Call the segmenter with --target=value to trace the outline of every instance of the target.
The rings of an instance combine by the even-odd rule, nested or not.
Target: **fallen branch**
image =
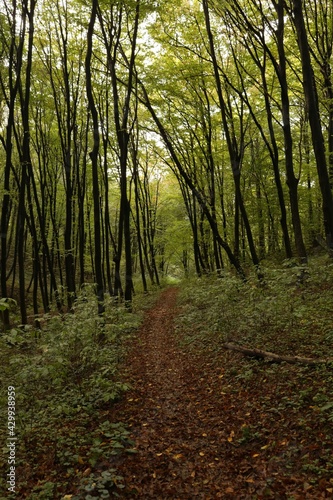
[[[250,349],[245,347],[230,343],[224,343],[223,346],[227,349],[239,352],[247,356],[253,357],[261,359],[267,359],[273,361],[277,363],[285,362],[293,364],[300,363],[298,364],[310,365],[325,364],[331,362],[333,362],[333,358],[319,359],[308,358],[297,356],[290,356],[278,355],[274,353],[257,349]]]

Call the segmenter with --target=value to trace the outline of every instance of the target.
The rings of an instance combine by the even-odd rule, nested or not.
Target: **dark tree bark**
[[[223,346],[224,348],[238,352],[250,357],[253,357],[257,359],[266,359],[272,362],[280,363],[285,362],[292,364],[313,365],[323,364],[328,363],[332,363],[332,358],[323,359],[307,358],[299,356],[278,355],[274,353],[268,351],[264,351],[259,349],[252,349],[231,343],[224,343]]]
[[[209,52],[211,57],[214,73],[222,121],[227,143],[232,170],[235,187],[235,196],[241,213],[245,228],[252,260],[256,268],[259,269],[260,263],[256,250],[250,224],[240,188],[241,164],[244,151],[244,138],[243,133],[240,139],[240,143],[238,146],[236,136],[234,132],[231,118],[231,125],[229,125],[227,115],[227,106],[223,95],[218,63],[217,61],[213,36],[211,28],[209,9],[207,0],[203,0],[202,3],[205,16],[206,29],[209,42]],[[233,111],[229,104],[229,114]],[[261,273],[259,272],[257,277],[261,278]]]
[[[29,174],[29,169],[31,169],[30,140],[30,131],[29,110],[32,61],[33,42],[34,32],[34,13],[36,0],[25,0],[23,6],[23,15],[28,22],[28,36],[27,63],[25,73],[25,82],[20,93],[21,95],[21,109],[23,133],[23,140],[20,155],[21,172],[17,226],[17,249],[19,272],[19,290],[21,317],[22,324],[27,324],[27,314],[26,300],[25,279],[26,270],[25,261],[25,249],[26,237],[25,232],[26,210],[25,205],[27,184],[30,183]],[[34,276],[37,286],[38,274],[38,266],[35,260],[34,267]],[[38,249],[35,245],[35,259],[38,259]],[[34,307],[36,307],[36,295]]]
[[[155,253],[154,244],[154,238],[150,233],[151,223],[150,218],[151,214],[150,207],[151,206],[150,199],[149,185],[147,185],[148,155],[147,155],[144,166],[143,164],[137,165],[143,175],[143,180],[138,172],[137,177],[133,176],[138,194],[136,197],[136,203],[138,206],[139,216],[142,220],[141,243],[144,260],[149,276],[152,285],[155,285],[156,272],[153,266],[151,252]],[[157,272],[157,285],[159,285],[159,277]]]
[[[81,138],[81,141],[84,145],[81,169],[79,162],[76,162],[77,172],[76,171],[77,183],[78,209],[78,236],[79,242],[78,246],[79,258],[79,283],[81,287],[85,282],[85,260],[86,238],[86,229],[85,206],[85,199],[87,184],[87,160],[86,160],[88,152],[89,121],[89,117],[88,115],[84,134]]]
[[[144,260],[142,244],[141,226],[140,213],[139,200],[138,177],[138,162],[136,157],[136,153],[134,153],[133,164],[133,177],[134,181],[135,203],[135,218],[137,235],[140,270],[143,288],[146,293],[148,291],[147,282],[145,272]]]
[[[92,57],[93,39],[94,27],[97,15],[98,4],[98,0],[93,0],[91,14],[87,34],[87,51],[85,63],[86,77],[86,89],[90,112],[92,116],[93,132],[93,148],[89,155],[91,160],[92,166],[93,194],[94,231],[94,255],[95,273],[96,289],[98,304],[98,314],[103,314],[105,309],[104,302],[104,295],[101,247],[102,249],[101,232],[100,207],[99,179],[98,177],[98,157],[100,141],[99,126],[99,120],[92,89],[91,63]]]
[[[333,10],[331,0],[311,0],[313,1],[304,3],[304,12],[308,35],[310,40],[309,49],[314,60],[320,70],[322,76],[321,87],[323,98],[321,101],[327,115],[327,124],[328,166],[331,190],[333,187],[333,91],[332,68],[333,40]]]
[[[135,132],[135,138],[133,133],[131,136],[131,144],[133,171],[134,190],[135,200],[135,215],[133,215],[135,221],[137,237],[137,246],[139,257],[140,272],[142,281],[143,289],[145,293],[148,291],[144,262],[143,247],[142,239],[141,220],[139,199],[140,195],[139,186],[139,162],[138,158],[139,138],[139,131],[137,126]],[[136,114],[137,112],[137,106],[138,100],[136,100]]]
[[[325,148],[325,144],[323,135],[319,111],[317,90],[310,54],[307,34],[304,20],[302,0],[293,0],[293,21],[296,29],[297,37],[302,63],[303,87],[309,114],[309,120],[312,137],[312,143],[315,155],[319,182],[323,203],[323,210],[325,234],[328,247],[333,250],[333,202],[332,193],[330,187]]]
[[[65,265],[68,308],[71,309],[75,296],[75,268],[74,253],[73,230],[73,195],[74,191],[73,172],[73,133],[75,129],[76,105],[76,99],[71,91],[70,76],[70,71],[68,57],[68,32],[67,15],[65,19],[65,26],[62,24],[59,4],[57,4],[59,24],[60,35],[62,46],[62,68],[64,89],[63,96],[65,103],[65,130],[59,120],[59,131],[62,137],[62,151],[64,168],[64,172],[66,183],[66,220],[64,237],[65,245]]]
[[[124,236],[125,264],[125,291],[124,296],[126,304],[130,306],[132,299],[133,284],[132,275],[132,261],[130,221],[131,211],[128,194],[127,175],[128,170],[127,165],[130,133],[129,129],[130,107],[131,98],[133,90],[133,82],[135,71],[136,46],[138,31],[140,11],[140,0],[136,0],[135,7],[135,16],[132,36],[131,37],[131,52],[128,60],[125,53],[120,46],[121,26],[123,7],[120,5],[119,22],[115,41],[113,31],[115,27],[111,27],[109,39],[106,32],[102,15],[99,10],[99,16],[104,42],[107,52],[108,67],[111,77],[113,96],[114,119],[119,149],[120,175],[120,191],[121,195],[119,220],[118,249],[115,259],[115,272],[116,276],[115,293],[118,291],[120,279],[119,275],[122,250],[122,244]],[[127,67],[128,75],[124,101],[121,105],[118,87],[118,82],[116,66],[118,51],[120,51]]]
[[[295,238],[296,250],[299,258],[303,263],[307,262],[307,255],[303,238],[301,222],[299,210],[298,197],[298,180],[294,174],[293,157],[293,140],[291,131],[290,116],[290,107],[288,91],[288,87],[286,69],[286,59],[284,43],[284,18],[285,14],[284,5],[284,0],[279,0],[274,4],[278,17],[278,25],[276,30],[276,34],[279,57],[279,64],[273,59],[273,64],[276,68],[280,83],[281,91],[282,114],[285,151],[285,157],[287,184],[288,186],[292,220]]]
[[[262,195],[260,181],[256,175],[256,185],[257,207],[258,229],[258,240],[259,256],[263,259],[265,256],[265,228],[263,211],[262,200]]]
[[[112,282],[111,253],[111,244],[113,249],[113,253],[116,254],[116,247],[111,228],[110,214],[109,209],[109,163],[108,159],[109,141],[110,141],[109,136],[110,132],[109,127],[110,122],[109,89],[106,89],[106,96],[103,114],[104,112],[102,131],[103,148],[104,176],[104,227],[105,255],[106,277],[106,283],[109,294],[113,297],[114,293]],[[102,110],[104,104],[100,103],[100,109]]]
[[[144,176],[141,192],[143,196],[143,204],[142,208],[145,212],[146,228],[146,237],[148,245],[148,250],[150,261],[150,266],[152,270],[154,276],[154,280],[159,287],[160,283],[158,270],[156,262],[157,249],[155,243],[156,230],[157,216],[157,207],[159,195],[159,181],[157,181],[155,197],[155,201],[153,202],[151,190],[150,185],[150,181],[148,175],[148,162],[143,172]],[[162,272],[164,270],[161,268]]]
[[[61,67],[53,66],[52,58],[54,41],[51,38],[51,31],[48,50],[51,51],[44,53],[45,59],[45,65],[49,73],[53,96],[55,112],[57,120],[63,167],[63,174],[65,181],[65,228],[64,232],[65,276],[67,300],[68,309],[71,309],[76,295],[75,268],[74,227],[74,213],[73,206],[74,202],[75,180],[75,175],[73,162],[75,158],[75,136],[77,132],[77,125],[76,121],[77,113],[77,103],[79,94],[78,87],[74,90],[73,86],[72,71],[68,48],[69,44],[68,39],[68,35],[69,25],[67,5],[64,6],[65,15],[63,17],[62,8],[58,0],[55,5],[54,23],[57,27],[56,40],[61,61]]]
[[[237,257],[235,256],[227,242],[221,237],[218,226],[211,213],[205,199],[197,188],[193,181],[184,169],[173,146],[172,142],[167,131],[158,117],[151,103],[144,85],[140,81],[140,85],[144,96],[143,103],[149,111],[169,152],[170,155],[178,170],[179,174],[183,179],[184,181],[189,187],[196,198],[209,223],[214,236],[219,244],[224,250],[228,257],[230,262],[235,268],[240,276],[245,280],[245,273]]]
[[[31,229],[34,233],[34,239],[38,244],[39,252],[42,253],[40,268],[40,286],[43,301],[44,311],[49,311],[51,298],[48,288],[50,283],[54,293],[58,310],[61,310],[62,306],[57,286],[57,282],[48,238],[51,215],[47,213],[47,209],[52,203],[52,196],[53,186],[57,181],[57,179],[50,180],[47,173],[50,168],[50,154],[49,142],[50,138],[45,130],[45,126],[41,110],[38,105],[34,111],[34,122],[35,128],[34,147],[38,160],[39,183],[40,189],[40,196],[39,198],[34,171],[30,163],[29,168],[30,183],[28,186],[28,198],[30,195],[30,200],[28,199],[31,223],[33,223],[34,218],[32,213],[35,206],[37,217],[36,225],[39,224],[39,239],[35,229]]]
[[[250,35],[243,38],[241,42],[257,67],[261,78],[261,82],[255,77],[251,76],[254,84],[261,89],[264,99],[268,129],[268,133],[265,132],[266,126],[261,123],[257,115],[250,102],[247,92],[247,87],[244,81],[244,74],[249,75],[247,68],[240,61],[236,50],[231,47],[236,68],[241,85],[240,89],[233,86],[227,74],[223,73],[225,79],[238,96],[246,105],[254,122],[255,123],[266,146],[271,158],[281,215],[280,219],[280,223],[283,234],[283,239],[287,258],[292,258],[292,252],[288,226],[287,215],[283,189],[280,175],[279,162],[279,151],[275,131],[270,92],[266,76],[267,66],[267,58],[270,57],[273,63],[275,70],[279,72],[278,65],[268,48],[261,30],[248,19],[240,4],[235,0],[229,8],[227,7],[228,18],[231,19],[231,35],[240,31]],[[258,45],[263,48],[263,55],[258,50]],[[260,9],[260,5],[255,4],[254,8]]]
[[[202,119],[203,129],[206,146],[207,151],[204,152],[206,160],[208,172],[210,202],[212,215],[217,223],[216,198],[216,169],[213,151],[212,137],[213,129],[211,119],[211,110],[210,103],[204,81],[202,83],[202,88],[204,95],[205,102],[207,110],[206,117],[203,109],[202,114]],[[213,247],[215,266],[218,273],[220,273],[221,267],[219,252],[219,247],[215,238],[213,238]]]
[[[193,240],[193,251],[196,273],[199,278],[202,274],[202,272],[206,272],[207,270],[203,261],[200,248],[198,231],[197,212],[197,205],[195,196],[191,192],[188,186],[184,181],[181,176],[177,175],[177,172],[175,172],[179,185],[183,198],[186,209],[187,214],[190,222],[192,232]]]
[[[8,115],[6,127],[6,135],[3,141],[6,154],[6,159],[4,171],[3,198],[2,202],[0,227],[1,233],[1,256],[0,269],[1,291],[2,298],[8,298],[7,281],[8,236],[11,207],[10,196],[11,189],[10,176],[12,168],[13,133],[14,127],[15,105],[20,83],[22,67],[22,58],[25,36],[25,22],[21,27],[18,44],[16,38],[16,33],[18,29],[17,23],[19,18],[19,14],[17,10],[17,2],[13,1],[13,14],[12,19],[8,19],[8,23],[10,27],[11,38],[9,43],[8,66],[8,74],[9,92],[7,93],[5,82],[0,74],[1,85],[6,101],[8,109]],[[3,325],[5,329],[9,328],[9,310],[3,311]],[[21,17],[23,22],[25,15]],[[3,32],[2,36],[6,36]]]

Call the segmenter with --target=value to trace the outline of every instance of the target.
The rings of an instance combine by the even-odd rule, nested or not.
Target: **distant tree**
[[[238,273],[245,278],[245,274],[239,261],[232,251],[229,245],[222,237],[219,231],[218,226],[204,197],[202,193],[197,188],[195,184],[187,172],[185,171],[172,143],[172,141],[166,129],[158,117],[154,108],[150,100],[147,92],[143,84],[141,82],[141,87],[143,94],[143,101],[147,108],[150,112],[155,123],[173,161],[178,170],[179,174],[189,187],[200,205],[209,223],[214,236],[227,254],[231,264],[235,267]]]
[[[236,207],[240,209],[246,232],[250,250],[253,263],[256,267],[259,267],[259,260],[255,246],[252,232],[246,208],[243,199],[240,182],[242,158],[243,158],[245,145],[245,126],[244,121],[240,126],[240,136],[238,141],[236,136],[233,121],[232,107],[229,99],[223,96],[222,86],[219,69],[211,26],[209,11],[207,0],[203,0],[203,7],[209,44],[209,51],[213,66],[219,105],[221,113],[224,134],[225,134],[235,186],[235,193]],[[243,122],[242,112],[240,118]]]

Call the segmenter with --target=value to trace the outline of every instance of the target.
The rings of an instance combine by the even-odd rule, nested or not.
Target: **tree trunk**
[[[217,92],[218,96],[221,115],[224,131],[226,138],[235,187],[235,196],[238,202],[244,224],[253,263],[258,270],[259,266],[259,262],[247,213],[244,203],[240,187],[241,163],[244,150],[244,138],[242,134],[239,145],[237,145],[237,141],[233,129],[233,125],[229,126],[227,115],[226,103],[223,96],[218,64],[216,56],[213,36],[211,28],[208,3],[207,0],[203,0],[203,8],[205,16],[206,28],[209,41],[209,50],[213,66]],[[258,277],[261,279],[261,273],[258,273]],[[229,113],[231,110],[231,106],[229,106]],[[239,117],[242,121],[242,116]]]
[[[286,70],[286,60],[284,44],[284,0],[279,0],[276,6],[278,17],[278,26],[276,32],[277,41],[279,56],[279,64],[277,65],[278,75],[280,80],[283,124],[286,172],[293,226],[295,238],[296,251],[299,258],[303,263],[307,263],[307,256],[303,238],[302,229],[299,211],[298,196],[298,180],[295,176],[293,162],[293,141],[291,132],[290,117],[290,108]]]
[[[205,200],[196,187],[192,179],[188,175],[184,169],[175,151],[168,134],[163,125],[157,116],[151,104],[146,90],[143,84],[140,84],[144,94],[144,103],[150,112],[152,117],[156,124],[162,138],[178,170],[179,174],[187,185],[188,185],[197,200],[209,223],[214,236],[219,244],[224,250],[228,257],[230,262],[235,268],[242,279],[245,279],[245,273],[237,257],[235,256],[227,242],[222,238],[219,232],[217,224],[213,217]]]
[[[21,102],[22,124],[24,133],[21,153],[20,157],[21,169],[21,178],[18,211],[18,221],[17,245],[19,273],[19,289],[21,317],[22,324],[27,324],[27,312],[25,292],[25,274],[26,270],[25,261],[25,223],[26,217],[25,200],[27,185],[30,182],[28,174],[29,166],[31,166],[30,145],[30,127],[29,114],[30,90],[32,63],[33,40],[34,34],[34,13],[36,0],[30,0],[30,5],[28,5],[28,0],[24,1],[24,14],[28,19],[29,24],[28,29],[29,34],[28,38],[27,63],[25,74],[25,81],[24,94],[22,88],[21,95]],[[36,280],[39,277],[35,276]]]
[[[121,197],[119,223],[118,251],[115,260],[115,278],[117,282],[120,282],[120,264],[122,249],[122,233],[124,237],[125,261],[125,301],[128,306],[131,307],[133,285],[132,272],[132,261],[131,242],[130,219],[131,213],[130,204],[127,191],[127,166],[129,139],[130,135],[128,128],[131,96],[133,91],[133,81],[135,69],[136,45],[138,32],[140,8],[140,0],[136,0],[135,5],[135,15],[133,31],[131,42],[131,49],[129,61],[124,53],[122,54],[125,60],[128,72],[128,78],[124,102],[121,106],[118,88],[119,81],[118,80],[116,70],[117,53],[120,42],[121,32],[121,28],[119,27],[109,41],[105,28],[101,12],[99,12],[99,16],[104,42],[107,52],[108,65],[112,82],[114,117],[119,150],[120,168],[120,191]],[[115,293],[117,293],[118,283],[115,282]],[[120,6],[121,12],[124,7]]]
[[[25,34],[25,24],[23,29],[20,33],[20,37],[17,44],[16,37],[17,25],[19,14],[17,11],[17,2],[13,1],[13,15],[11,27],[11,36],[9,48],[8,61],[9,91],[9,97],[7,100],[8,113],[5,143],[6,159],[4,171],[3,198],[2,202],[0,227],[1,231],[1,257],[0,268],[1,294],[2,298],[8,298],[7,281],[8,236],[11,207],[10,182],[10,174],[12,166],[12,147],[15,104],[20,82],[22,66],[22,58]],[[9,310],[5,310],[2,318],[4,329],[9,329]]]
[[[324,140],[319,111],[317,91],[314,74],[311,62],[310,53],[303,13],[302,0],[293,0],[293,19],[296,30],[298,43],[302,62],[303,86],[305,96],[309,114],[309,121],[311,130],[313,147],[316,160],[317,170],[323,203],[324,226],[325,230],[327,244],[330,249],[333,249],[333,201],[328,172]]]
[[[94,26],[97,14],[98,0],[92,0],[92,8],[87,35],[87,51],[85,63],[86,75],[86,88],[88,101],[93,123],[93,137],[94,139],[93,148],[90,154],[92,165],[93,193],[94,233],[94,254],[96,289],[98,304],[98,314],[102,315],[105,309],[104,302],[104,294],[101,251],[102,246],[101,235],[100,206],[99,180],[98,175],[98,156],[100,140],[99,129],[99,123],[97,111],[92,90],[91,64]]]
[[[144,260],[143,253],[142,245],[141,224],[140,215],[139,194],[138,181],[139,183],[138,161],[137,154],[138,150],[138,146],[137,141],[132,140],[133,171],[134,186],[135,196],[135,215],[137,238],[138,246],[139,260],[140,270],[143,288],[145,294],[148,290],[147,283],[145,272]],[[137,134],[139,133],[137,130]]]

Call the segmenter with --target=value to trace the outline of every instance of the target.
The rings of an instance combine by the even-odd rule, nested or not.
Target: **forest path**
[[[115,407],[115,418],[130,426],[132,438],[138,453],[126,457],[119,465],[119,473],[125,478],[126,490],[123,494],[124,498],[161,499],[193,499],[234,498],[232,484],[232,446],[228,438],[230,432],[226,428],[226,421],[233,421],[233,409],[221,394],[221,380],[223,376],[220,367],[213,367],[209,356],[195,355],[178,346],[174,333],[174,319],[177,314],[176,301],[178,290],[175,286],[162,292],[155,306],[147,312],[137,337],[132,346],[126,361],[128,379],[133,387]],[[225,460],[227,452],[229,460],[228,466]]]

